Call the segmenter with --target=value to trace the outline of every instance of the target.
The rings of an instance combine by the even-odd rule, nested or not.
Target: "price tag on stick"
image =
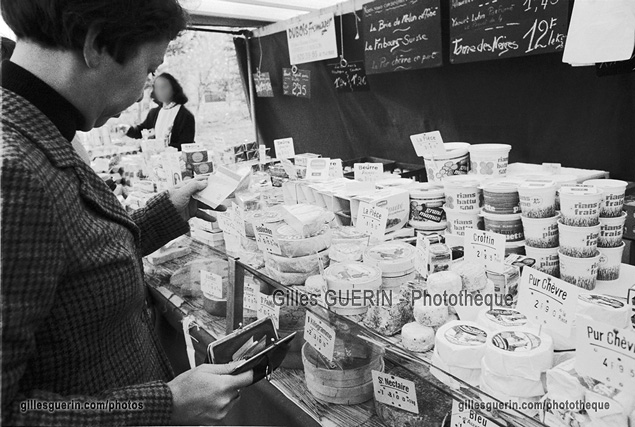
[[[223,283],[222,276],[209,272],[205,270],[201,270],[201,276],[200,280],[201,286],[201,290],[204,296],[209,299],[223,299]]]
[[[388,210],[385,208],[375,206],[365,202],[361,202],[359,206],[356,222],[356,229],[362,233],[370,236],[371,240],[376,240],[380,241],[383,240],[385,234],[388,215]]]
[[[334,329],[330,327],[328,323],[324,322],[311,312],[307,311],[306,316],[304,334],[304,340],[308,343],[317,351],[324,356],[327,360],[331,361],[333,358],[335,339],[336,334]]]
[[[483,264],[487,270],[503,274],[504,270],[504,264],[506,239],[504,235],[490,232],[473,229],[467,229],[465,232],[465,260]]]
[[[416,394],[416,390],[414,382],[389,374],[374,370],[372,371],[374,395],[376,401],[417,414],[419,413],[418,404]]]
[[[272,295],[267,295],[263,293],[259,292],[258,299],[257,318],[260,319],[268,317],[272,317],[275,328],[277,329],[279,328],[279,324],[280,306],[275,304],[274,300]]]
[[[435,131],[431,132],[411,135],[410,139],[416,152],[417,156],[430,158],[436,155],[441,155],[446,153],[446,151],[441,135],[439,131]]]
[[[295,157],[294,143],[293,138],[284,138],[282,139],[278,139],[274,140],[275,154],[277,159],[287,159]]]
[[[257,244],[261,251],[278,255],[282,254],[275,229],[266,224],[262,223],[253,223],[253,227],[256,240]]]

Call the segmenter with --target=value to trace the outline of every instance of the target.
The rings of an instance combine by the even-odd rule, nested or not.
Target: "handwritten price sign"
[[[524,267],[520,283],[517,309],[526,316],[533,323],[544,326],[549,330],[555,331],[566,337],[570,335],[575,322],[575,314],[579,292],[581,288],[529,267]]]
[[[222,276],[203,270],[201,270],[201,276],[200,280],[201,284],[201,290],[205,297],[209,299],[223,299],[223,295]]]
[[[281,255],[282,253],[277,237],[275,230],[269,226],[263,223],[253,223],[253,227],[256,240],[258,246],[261,251],[274,254]]]
[[[256,311],[258,308],[258,298],[260,290],[260,286],[256,283],[249,281],[245,281],[244,285],[243,302],[243,308],[247,310],[251,310]]]
[[[383,174],[383,163],[354,163],[354,178],[356,181],[367,182],[375,182],[380,179]]]
[[[459,406],[459,402],[453,399],[450,427],[486,427],[490,425],[487,418],[482,415],[471,409],[465,409],[461,411]]]
[[[411,141],[418,157],[430,157],[434,155],[441,155],[446,153],[446,150],[443,144],[443,140],[439,131],[435,131],[431,132],[412,135],[410,137]]]
[[[312,313],[307,310],[304,333],[304,340],[308,343],[317,351],[325,357],[329,361],[333,359],[335,339],[335,330]]]
[[[383,240],[385,234],[388,215],[388,210],[385,208],[375,206],[365,202],[360,202],[356,223],[356,229],[362,233],[370,236],[372,240]]]
[[[465,232],[465,259],[468,261],[477,262],[484,265],[487,270],[503,274],[504,270],[505,246],[505,236],[500,234],[468,228]]]
[[[273,299],[273,295],[267,295],[260,292],[258,294],[258,299],[257,318],[259,319],[269,317],[273,318],[273,322],[276,329],[279,328],[280,306],[276,305]]]
[[[576,361],[575,368],[580,375],[588,376],[606,384],[629,393],[635,393],[635,333],[631,330],[614,328],[607,324],[596,321],[586,316],[578,316],[577,321]]]
[[[286,159],[295,157],[294,143],[293,138],[284,138],[282,139],[278,139],[274,140],[274,143],[276,158],[281,159]]]
[[[408,411],[417,414],[419,413],[418,404],[416,394],[416,390],[414,382],[400,378],[396,376],[373,370],[372,373],[375,400],[382,403]]]

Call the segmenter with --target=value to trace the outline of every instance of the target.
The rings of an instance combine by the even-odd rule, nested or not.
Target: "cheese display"
[[[274,225],[275,224],[282,224],[283,220],[283,216],[279,211],[273,210],[259,210],[255,211],[247,211],[245,214],[245,232],[246,236],[253,238],[255,237],[255,233],[253,228],[253,224],[256,223],[256,224],[261,223]]]
[[[432,349],[434,345],[435,332],[433,328],[429,326],[424,326],[417,322],[410,322],[402,326],[401,334],[402,344],[404,348],[416,352],[426,352]]]
[[[431,304],[425,304],[427,303],[426,299],[422,298],[416,300],[413,306],[413,314],[416,321],[425,326],[438,326],[443,324],[447,321],[449,314],[448,307],[444,305],[438,306]]]
[[[631,308],[624,302],[616,298],[604,295],[585,293],[581,293],[578,298],[577,310],[577,314],[587,316],[597,321],[609,324],[617,328],[628,328],[631,322],[630,318],[632,313]]]
[[[472,386],[478,386],[480,381],[481,371],[480,369],[463,368],[464,367],[451,366],[444,362],[435,347],[430,361],[432,365],[430,368],[430,373],[441,382],[454,389],[457,389],[461,387],[461,382],[454,379],[456,378]]]
[[[359,231],[355,227],[349,226],[343,226],[345,227],[336,228],[332,230],[332,244],[349,243],[357,243],[364,246],[368,244],[369,240],[369,236]]]
[[[536,380],[532,380],[522,377],[511,375],[500,375],[494,370],[488,366],[486,360],[482,358],[481,363],[481,372],[480,383],[487,388],[505,396],[509,396],[525,398],[533,398],[544,395],[546,391],[546,373],[542,374],[540,379]]]
[[[296,233],[304,237],[308,237],[316,235],[323,229],[324,225],[330,223],[334,217],[333,213],[314,205],[304,204],[297,204],[299,205],[284,206],[282,213],[285,222],[296,231]]]
[[[301,257],[291,258],[281,256],[268,253],[263,253],[266,267],[285,273],[310,273],[319,272],[319,259],[325,268],[328,267],[330,261],[327,249],[318,254],[314,254]]]
[[[363,254],[365,247],[358,243],[338,243],[336,244],[332,244],[329,250],[329,257],[331,261],[336,262],[347,262],[354,261],[361,262],[362,260]]]
[[[321,252],[329,247],[331,242],[331,232],[329,227],[325,226],[315,235],[309,237],[305,237],[301,235],[293,228],[286,224],[281,224],[276,230],[276,237],[281,249],[282,256],[289,257],[301,257]]]
[[[315,294],[319,295],[327,288],[326,282],[321,275],[312,275],[306,279],[305,284],[305,291],[311,294]]]
[[[414,279],[415,271],[414,265],[415,249],[413,246],[402,242],[386,242],[367,248],[363,256],[364,263],[376,266],[382,271],[383,285],[384,289],[392,289],[397,288],[404,283]]]
[[[472,292],[480,290],[486,287],[487,283],[487,278],[486,271],[482,264],[466,261],[462,261],[454,263],[450,267],[450,271],[451,271],[457,274],[461,277],[463,289],[468,292]]]
[[[385,336],[391,336],[397,334],[405,324],[413,320],[412,294],[414,290],[420,288],[415,283],[405,283],[400,287],[399,292],[392,292],[387,295],[387,301],[378,301],[378,304],[369,306],[363,321],[364,325],[372,329]]]
[[[492,308],[486,307],[478,313],[476,321],[478,324],[492,332],[503,329],[508,330],[524,329],[528,324],[528,320],[526,316],[515,309],[504,307],[496,307]]]
[[[435,348],[439,356],[447,365],[452,366],[480,370],[481,366],[481,360],[485,354],[486,346],[489,336],[487,331],[473,321],[451,321],[440,327],[435,336]]]
[[[430,274],[427,280],[427,291],[433,295],[446,293],[449,294],[453,294],[458,295],[461,291],[463,287],[463,283],[461,278],[457,273],[450,271],[443,271]]]
[[[381,270],[376,267],[362,263],[349,262],[347,263],[339,263],[328,267],[325,271],[324,276],[327,284],[327,288],[326,302],[333,311],[343,314],[361,314],[366,313],[368,301],[362,297],[365,290],[376,291],[381,285]]]
[[[548,335],[543,333],[539,337],[534,330],[525,329],[521,330],[504,330],[492,333],[487,340],[487,348],[484,355],[485,363],[491,368],[493,373],[503,376],[516,376],[532,380],[540,380],[542,374],[552,367],[554,358],[553,351],[553,339]]]

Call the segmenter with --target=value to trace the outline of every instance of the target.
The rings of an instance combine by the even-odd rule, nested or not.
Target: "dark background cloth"
[[[254,73],[262,59],[261,71],[270,73],[275,98],[257,98],[255,103],[260,142],[272,148],[274,139],[293,136],[296,153],[313,152],[334,158],[350,159],[363,156],[374,156],[411,163],[423,163],[416,155],[409,138],[413,134],[439,129],[445,142],[462,141],[471,143],[498,142],[512,144],[510,162],[560,163],[564,166],[609,171],[613,178],[635,180],[635,73],[597,77],[595,67],[575,67],[562,63],[562,53],[453,65],[449,63],[448,11],[442,9],[444,66],[437,68],[367,76],[371,91],[338,94],[334,88],[326,64],[337,63],[338,59],[300,65],[299,69],[311,70],[311,99],[282,96],[282,68],[290,67],[286,32],[250,40]],[[363,60],[363,29],[359,23],[360,39],[355,41],[355,23],[352,13],[344,16],[344,54],[348,61]],[[235,42],[243,77],[247,76],[245,40],[237,38]],[[336,29],[339,50],[339,20],[337,16]]]

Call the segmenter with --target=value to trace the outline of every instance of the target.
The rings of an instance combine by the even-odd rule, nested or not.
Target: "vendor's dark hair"
[[[183,105],[187,103],[188,99],[184,92],[183,88],[178,82],[174,76],[168,73],[163,73],[158,75],[155,80],[159,78],[163,78],[167,80],[170,84],[172,88],[173,94],[172,101],[178,104]],[[155,94],[153,89],[150,96],[158,105],[160,102],[156,100]]]
[[[144,43],[164,39],[173,40],[187,25],[188,16],[176,0],[16,0],[1,0],[2,15],[5,21],[19,39],[26,39],[48,47],[76,50],[82,50],[88,29],[94,26],[100,30],[96,42],[120,63],[124,63],[129,57],[135,54],[138,47]]]

